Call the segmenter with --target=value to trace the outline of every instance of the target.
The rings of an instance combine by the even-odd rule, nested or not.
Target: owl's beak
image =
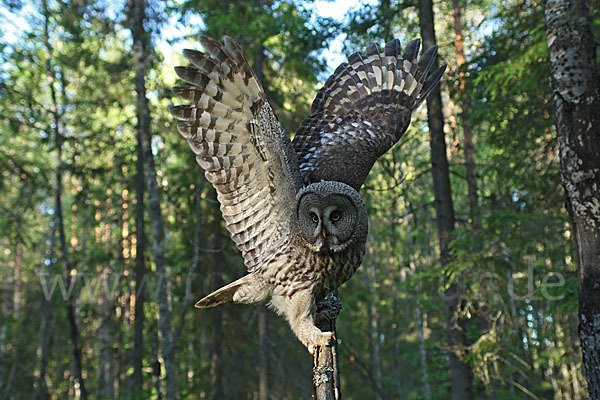
[[[323,254],[328,254],[330,250],[329,247],[327,239],[327,234],[325,230],[326,229],[322,229],[321,234],[322,238],[321,243],[320,253]]]

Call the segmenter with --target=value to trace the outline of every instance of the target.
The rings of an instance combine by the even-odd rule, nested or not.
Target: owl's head
[[[316,252],[326,253],[342,251],[354,244],[361,244],[365,242],[368,229],[368,221],[366,208],[362,199],[356,190],[342,182],[322,181],[303,188],[297,195],[295,212],[293,217],[300,233],[310,249]]]

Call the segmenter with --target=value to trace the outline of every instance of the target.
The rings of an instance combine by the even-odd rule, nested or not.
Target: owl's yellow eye
[[[318,223],[319,222],[319,218],[318,217],[315,213],[311,213],[311,218],[314,223]]]
[[[332,211],[330,215],[330,217],[331,221],[335,222],[339,221],[340,217],[340,213],[337,211]]]

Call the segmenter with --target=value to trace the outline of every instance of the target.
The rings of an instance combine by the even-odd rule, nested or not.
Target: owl
[[[318,93],[306,118],[297,130],[292,141],[282,128],[264,91],[239,44],[225,36],[223,44],[207,36],[200,36],[199,40],[204,52],[184,49],[184,56],[194,65],[175,67],[177,75],[189,84],[173,87],[174,93],[192,103],[170,107],[170,112],[179,121],[177,129],[187,141],[207,179],[215,188],[227,229],[243,257],[248,274],[213,292],[196,303],[197,308],[213,307],[225,302],[244,303],[269,302],[269,307],[286,319],[298,339],[313,353],[317,346],[326,346],[333,338],[333,332],[323,332],[315,325],[317,305],[327,294],[336,289],[353,275],[363,260],[368,229],[367,211],[359,191],[374,162],[397,142],[407,129],[413,112],[425,99],[441,78],[446,65],[428,73],[437,55],[437,46],[431,47],[419,56],[420,39],[412,40],[403,51],[398,39],[389,41],[383,49],[377,44],[369,45],[364,53],[357,52],[337,68]]]

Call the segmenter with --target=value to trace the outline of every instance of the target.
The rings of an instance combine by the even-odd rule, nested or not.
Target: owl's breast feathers
[[[350,279],[362,262],[365,252],[365,242],[357,243],[341,252],[315,252],[302,245],[299,240],[294,240],[294,244],[281,248],[281,251],[273,255],[261,271],[265,280],[272,285],[275,293],[290,296],[300,290],[308,289],[328,292],[337,288],[345,282]]]

